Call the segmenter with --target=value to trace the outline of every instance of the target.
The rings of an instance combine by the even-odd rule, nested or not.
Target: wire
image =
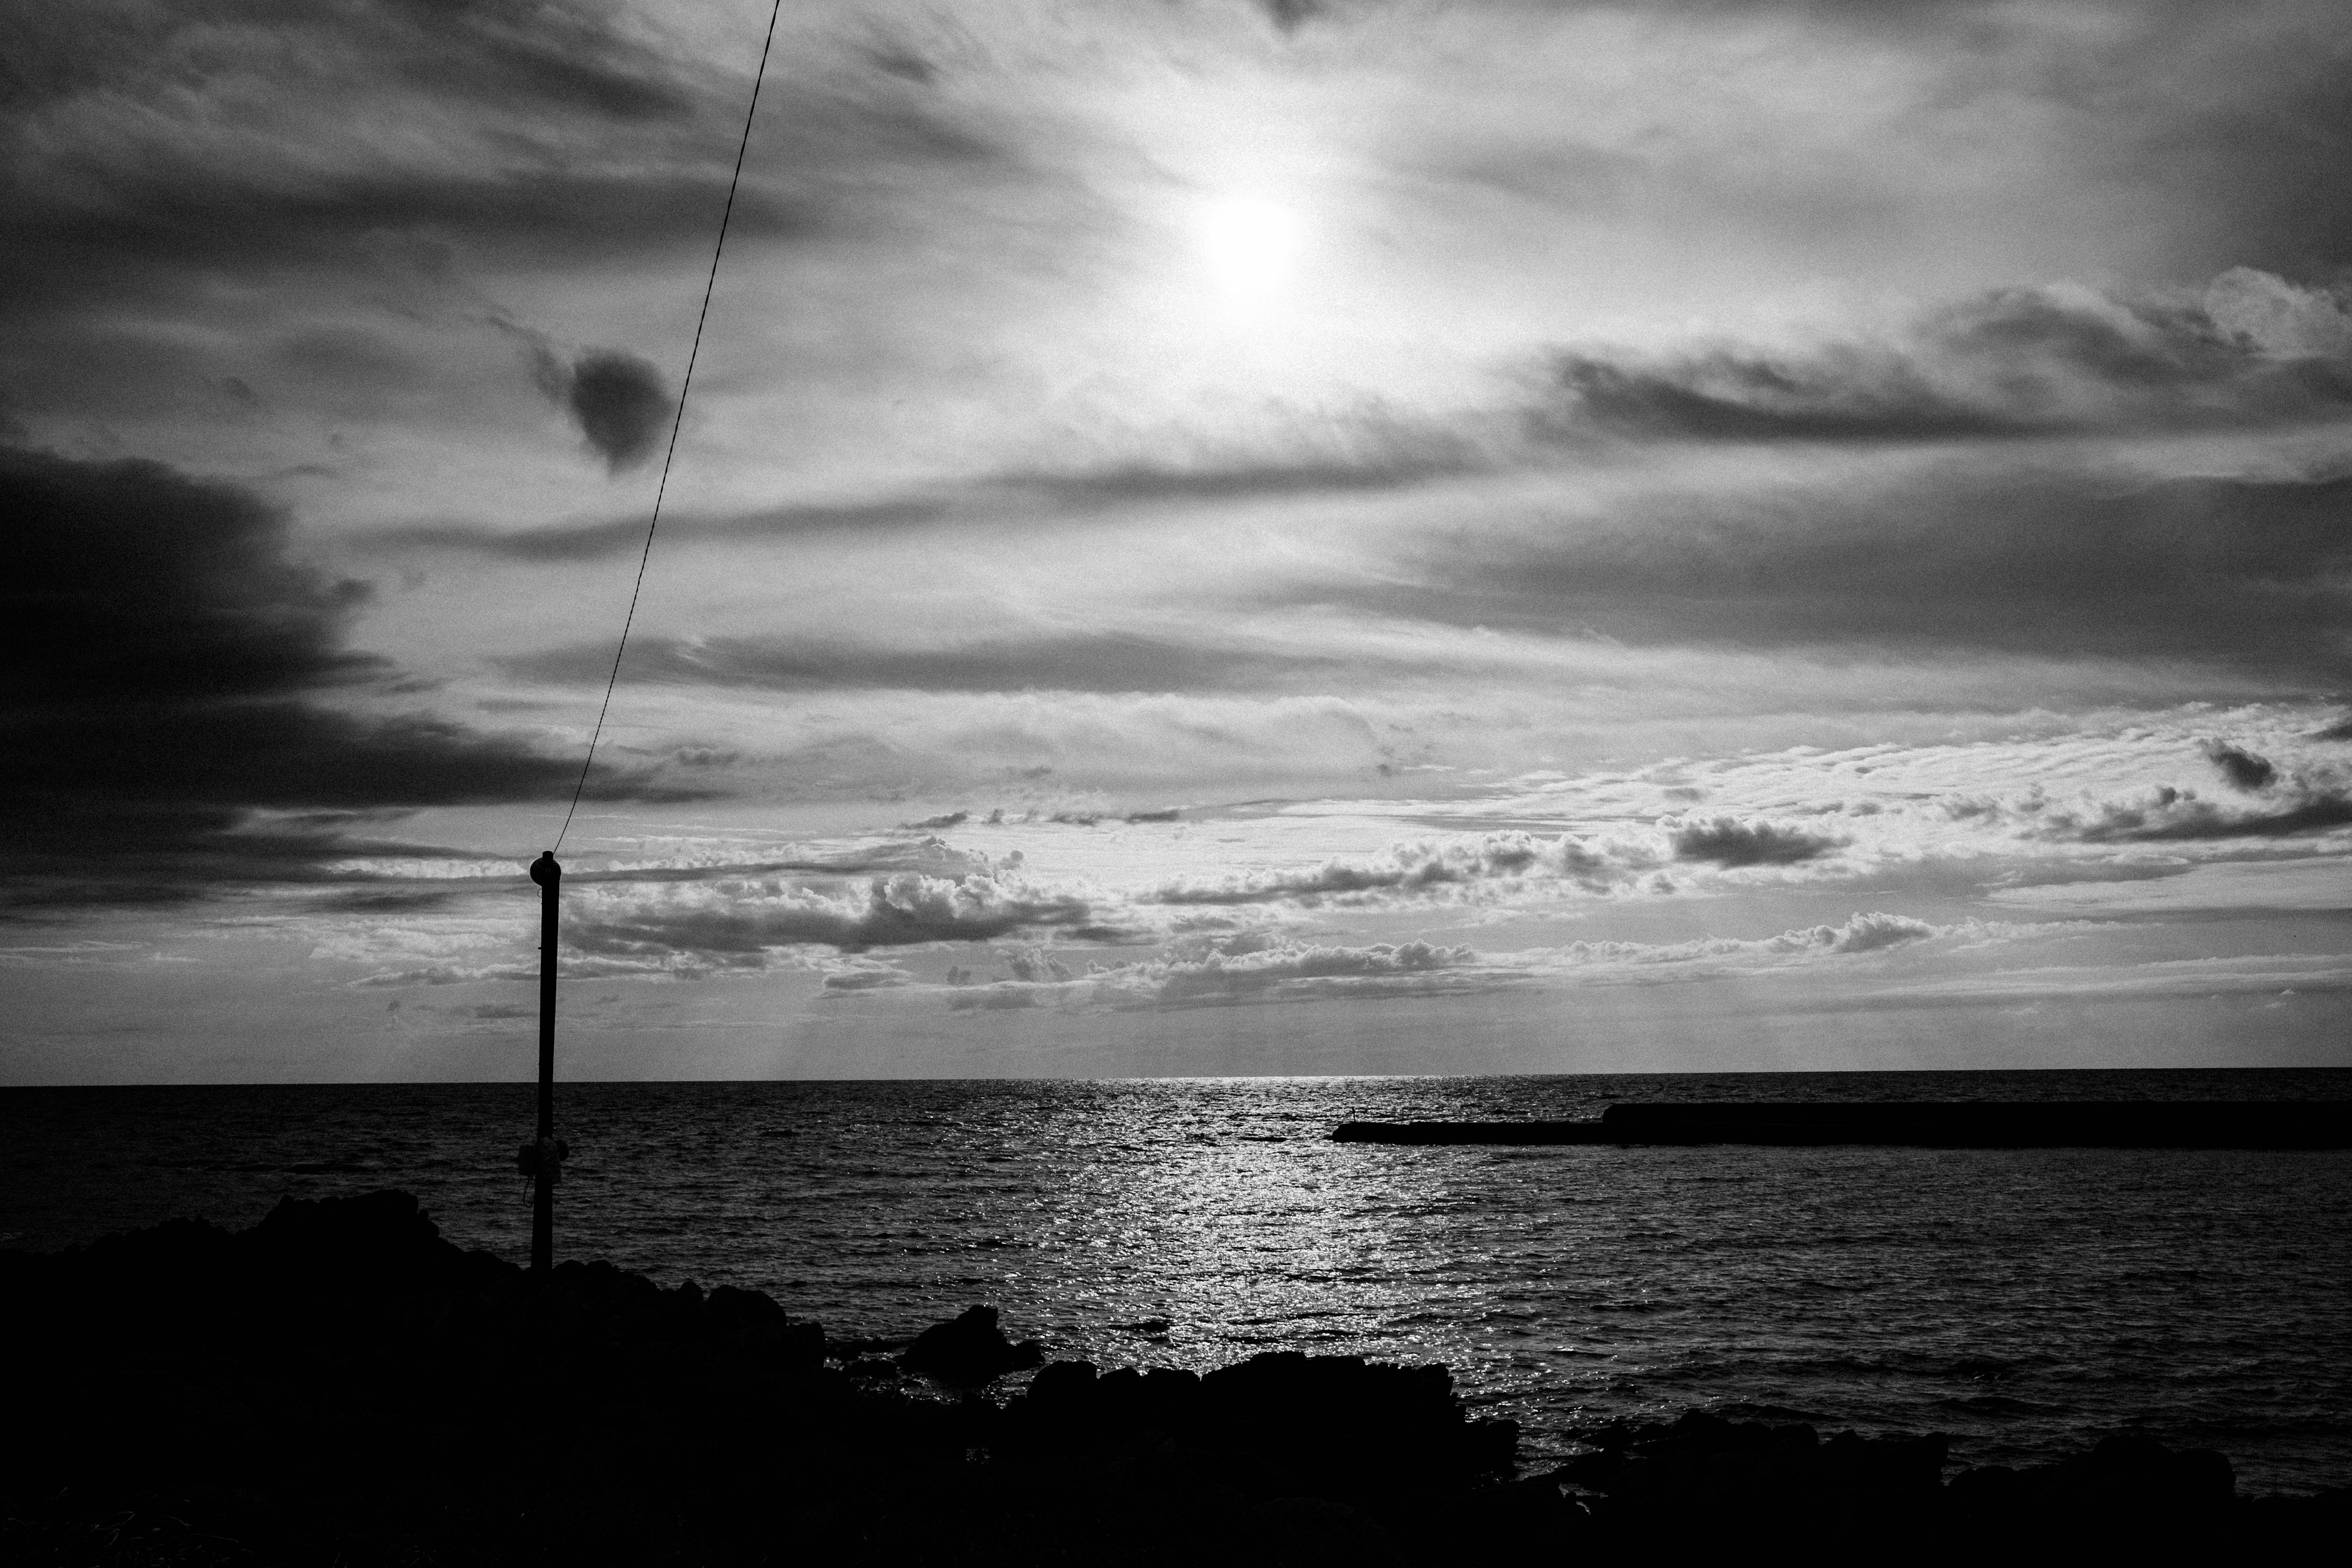
[[[774,0],[714,251],[653,506],[645,544],[610,675],[574,793],[553,846],[559,851],[581,801],[616,685],[627,641],[642,590],[686,409],[687,401],[709,313],[765,72],[782,0]]]

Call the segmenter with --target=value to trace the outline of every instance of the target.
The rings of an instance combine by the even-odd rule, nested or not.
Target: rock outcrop
[[[447,1243],[405,1194],[282,1205],[243,1234],[188,1220],[54,1255],[0,1253],[0,1322],[15,1359],[0,1438],[0,1555],[13,1561],[106,1563],[718,1563],[1453,1564],[1801,1552],[1829,1562],[2199,1554],[2266,1561],[2342,1538],[2347,1496],[2251,1502],[2236,1496],[2226,1459],[2122,1436],[2056,1466],[1945,1473],[1944,1441],[1734,1423],[1706,1415],[1592,1433],[1593,1452],[1548,1474],[1515,1479],[1516,1428],[1466,1415],[1444,1369],[1276,1352],[1205,1373],[1052,1363],[1010,1394],[982,1392],[1041,1357],[980,1306],[904,1343],[835,1342],[757,1291],[657,1285],[606,1264],[562,1264],[544,1278]]]

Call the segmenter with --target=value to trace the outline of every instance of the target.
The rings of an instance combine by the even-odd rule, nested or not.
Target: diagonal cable
[[[774,0],[710,267],[664,460],[645,543],[610,675],[577,784],[553,847],[559,851],[579,805],[616,685],[631,627],[641,594],[683,421],[687,401],[713,296],[717,278],[780,12],[782,0]]]

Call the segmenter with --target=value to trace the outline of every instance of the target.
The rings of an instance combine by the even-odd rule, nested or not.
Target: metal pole
[[[530,1267],[536,1272],[547,1272],[552,1265],[553,1193],[561,1164],[553,1137],[553,1081],[557,974],[558,918],[562,869],[551,849],[530,867],[530,876],[541,890],[541,964],[540,988],[538,1078],[536,1129],[537,1149]]]

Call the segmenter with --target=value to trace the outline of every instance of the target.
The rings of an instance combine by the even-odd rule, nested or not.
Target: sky
[[[562,1074],[587,1079],[2352,1065],[2352,13],[2332,0],[1590,4],[1530,0],[794,0],[782,8],[625,656],[575,818],[562,828],[628,610],[768,20],[757,0],[88,0],[0,20],[8,246],[0,248],[0,502],[17,555],[0,584],[16,650],[0,675],[0,1083],[505,1079],[534,1071],[538,903],[522,868],[563,834]]]

